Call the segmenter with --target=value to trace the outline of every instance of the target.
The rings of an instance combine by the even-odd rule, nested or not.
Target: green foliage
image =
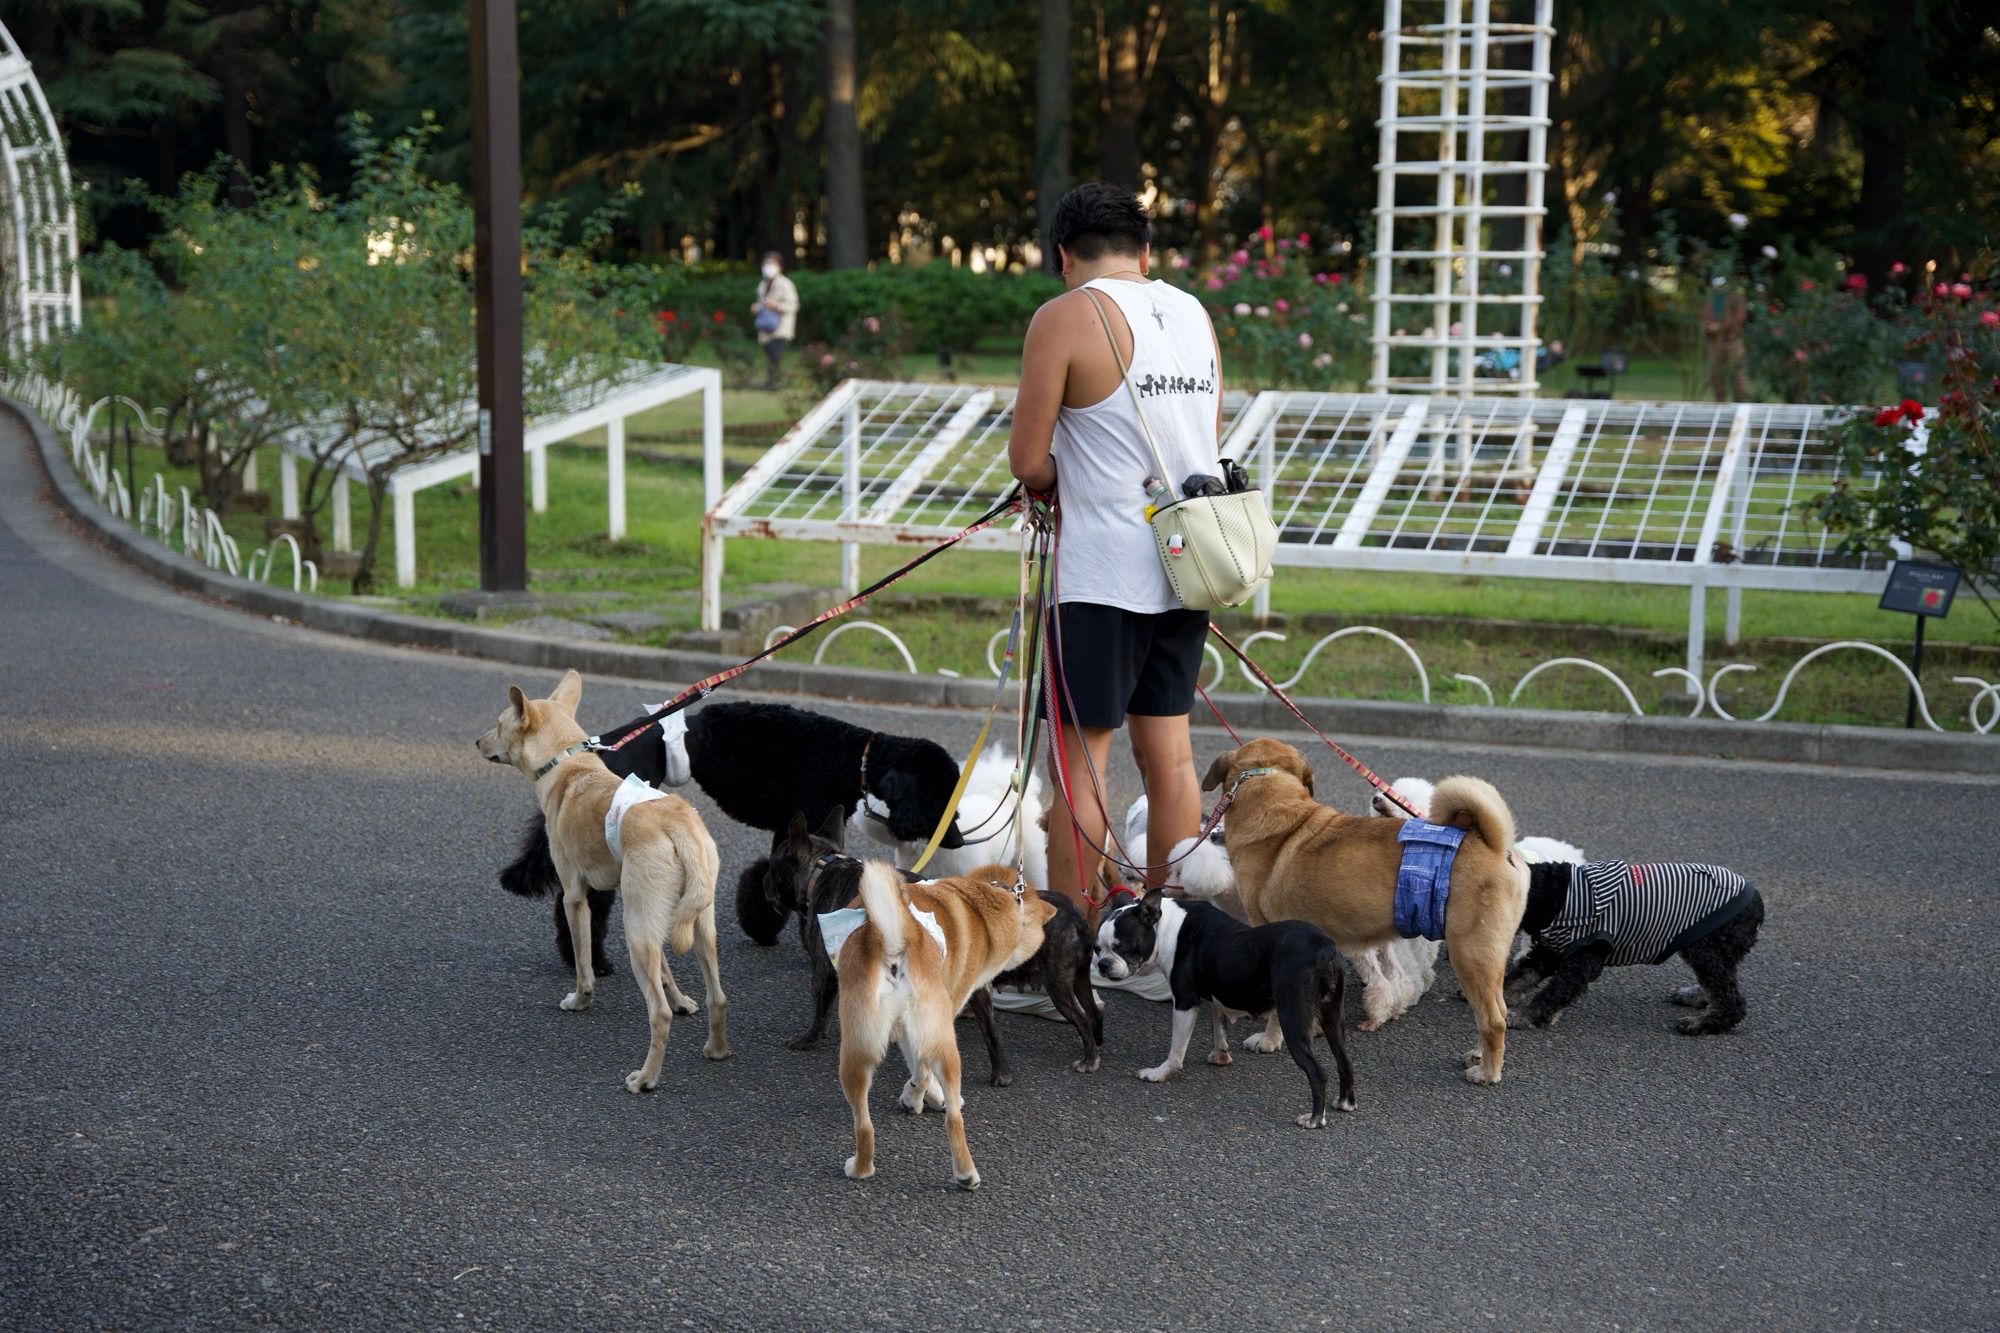
[[[357,124],[353,186],[343,197],[324,194],[310,175],[280,171],[252,182],[247,206],[225,206],[226,163],[184,181],[177,196],[152,201],[164,227],[148,258],[112,249],[89,265],[94,317],[47,352],[50,368],[90,395],[120,392],[169,408],[190,437],[217,436],[219,447],[196,449],[208,503],[221,509],[246,456],[281,437],[313,441],[301,502],[309,514],[328,499],[338,463],[368,445],[369,535],[355,587],[369,585],[388,479],[399,467],[470,442],[476,393],[471,210],[461,191],[429,179],[420,168],[431,129],[378,142]],[[586,246],[560,244],[554,219],[525,231],[524,315],[528,348],[522,395],[530,416],[590,383],[622,373],[630,358],[650,355],[652,337],[623,272],[601,266]],[[602,242],[611,219],[597,216],[579,228],[586,242]]]
[[[1364,372],[1367,334],[1365,297],[1357,296],[1349,276],[1335,270],[1326,257],[1314,254],[1310,233],[1274,238],[1266,229],[1251,242],[1270,251],[1269,257],[1253,256],[1249,250],[1238,250],[1210,267],[1168,267],[1169,274],[1204,302],[1216,331],[1226,381],[1231,384],[1304,389],[1330,389],[1357,382]]]
[[[1865,286],[1837,285],[1826,277],[1788,277],[1772,281],[1789,287],[1762,306],[1753,303],[1747,341],[1751,373],[1762,396],[1779,401],[1842,404],[1865,402],[1877,396],[1885,382],[1885,373],[1904,340],[1890,308],[1878,312],[1867,299]]]
[[[2000,422],[2000,311],[1988,300],[1974,300],[1970,284],[1938,284],[1912,325],[1906,352],[1943,367],[1935,411],[1927,416],[1915,400],[1852,417],[1833,433],[1832,442],[1846,475],[1805,507],[1830,529],[1845,534],[1844,548],[1885,552],[1898,540],[1956,567],[2000,624],[2000,561],[2000,455],[1995,448],[1995,428]]]

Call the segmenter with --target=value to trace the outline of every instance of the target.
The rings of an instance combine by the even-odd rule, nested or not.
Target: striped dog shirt
[[[1746,879],[1725,867],[1693,863],[1660,863],[1633,865],[1620,861],[1598,861],[1575,865],[1565,906],[1535,939],[1537,944],[1562,953],[1600,940],[1613,946],[1607,965],[1656,964],[1731,920],[1752,901],[1755,891]]]

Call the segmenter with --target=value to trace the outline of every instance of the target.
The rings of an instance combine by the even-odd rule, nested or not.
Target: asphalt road
[[[564,1014],[546,907],[502,894],[493,880],[532,801],[525,781],[474,756],[515,669],[353,645],[164,593],[68,533],[42,498],[18,428],[0,421],[0,1062],[0,1325],[11,1328],[530,1326],[1256,1328],[1286,1326],[1992,1326],[1996,1303],[1995,1002],[2000,784],[1966,778],[1348,739],[1384,772],[1484,774],[1510,798],[1524,831],[1560,835],[1600,855],[1721,860],[1760,884],[1770,918],[1743,975],[1752,1013],[1736,1035],[1690,1041],[1669,1031],[1680,965],[1612,972],[1552,1031],[1512,1033],[1504,1085],[1466,1086],[1454,1063],[1472,1035],[1464,1005],[1435,997],[1381,1033],[1351,1035],[1360,1107],[1317,1133],[1294,1128],[1305,1082],[1283,1055],[1204,1065],[1161,1087],[1131,1077],[1167,1043],[1166,1008],[1110,996],[1104,1071],[1076,1075],[1066,1026],[1003,1017],[1018,1082],[993,1090],[976,1036],[964,1025],[969,1136],[986,1184],[972,1196],[952,1189],[942,1119],[894,1112],[895,1056],[876,1089],[880,1171],[863,1184],[840,1173],[852,1141],[832,1046],[794,1055],[781,1042],[804,1024],[807,971],[793,936],[766,950],[723,928],[734,1060],[704,1063],[698,1021],[676,1024],[659,1093],[622,1090],[644,1047],[643,1007],[622,964],[588,1014]],[[967,744],[973,717],[825,704],[856,722]],[[590,680],[585,719],[620,721],[673,683]],[[764,840],[708,811],[729,884]],[[1322,765],[1321,797],[1359,810],[1366,789]]]

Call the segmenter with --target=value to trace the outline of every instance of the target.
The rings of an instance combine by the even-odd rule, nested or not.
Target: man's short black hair
[[[1096,181],[1076,186],[1059,201],[1051,219],[1047,240],[1050,248],[1061,247],[1077,260],[1093,261],[1109,253],[1135,255],[1150,242],[1150,223],[1143,206],[1134,192],[1110,182]]]

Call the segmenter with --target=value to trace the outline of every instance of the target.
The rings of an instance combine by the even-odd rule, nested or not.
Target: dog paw
[[[1482,1060],[1474,1059],[1466,1066],[1463,1077],[1469,1083],[1486,1086],[1497,1085],[1500,1081],[1500,1076],[1496,1073],[1489,1073]]]
[[[992,1087],[1010,1087],[1014,1081],[1014,1076],[1011,1070],[994,1070],[990,1076],[989,1082]]]
[[[1668,996],[1669,1002],[1686,1007],[1704,1007],[1708,1003],[1707,998],[1700,985],[1692,983],[1675,988]]]
[[[897,1097],[897,1104],[907,1113],[914,1115],[921,1115],[925,1108],[926,1097],[913,1082],[906,1082]]]
[[[704,1058],[713,1061],[727,1060],[732,1057],[733,1053],[726,1041],[711,1041],[704,1045],[703,1052]]]
[[[561,1001],[559,1006],[563,1011],[578,1012],[586,1010],[590,1007],[592,997],[590,993],[571,991]]]
[[[1694,1036],[1723,1034],[1732,1030],[1731,1026],[1725,1026],[1706,1013],[1678,1021],[1674,1026],[1675,1030],[1683,1035]]]
[[[1177,1067],[1170,1064],[1163,1065],[1137,1070],[1137,1076],[1142,1080],[1154,1083],[1164,1082],[1177,1072]]]
[[[671,1002],[671,1008],[675,1014],[684,1016],[696,1013],[699,1009],[699,1003],[692,997],[684,995],[678,1000]]]
[[[945,1096],[941,1083],[934,1077],[929,1077],[926,1082],[923,1095],[924,1102],[932,1109],[945,1109]]]
[[[1326,1120],[1323,1112],[1316,1115],[1312,1113],[1301,1114],[1295,1118],[1295,1122],[1299,1127],[1307,1129],[1323,1128]]]
[[[1094,1055],[1087,1059],[1080,1059],[1073,1061],[1071,1067],[1074,1072],[1085,1073],[1093,1073],[1099,1070],[1101,1063],[1101,1056]]]
[[[1233,1058],[1229,1051],[1211,1051],[1207,1058],[1208,1063],[1215,1066],[1227,1066],[1233,1062]]]
[[[1336,1102],[1335,1109],[1340,1112],[1349,1113],[1353,1112],[1356,1104],[1354,1099],[1350,1097],[1343,1097]]]
[[[1357,1024],[1357,1030],[1369,1032],[1378,1030],[1386,1020],[1381,1018],[1369,1017]]]
[[[1534,1025],[1531,1020],[1530,1015],[1525,1011],[1511,1010],[1507,1013],[1506,1026],[1511,1029],[1524,1029]]]
[[[793,1039],[786,1043],[786,1049],[793,1051],[807,1051],[815,1048],[819,1041],[819,1036],[807,1034]]]
[[[627,1091],[635,1094],[653,1091],[657,1085],[658,1079],[656,1074],[650,1081],[646,1078],[644,1070],[635,1070],[626,1076],[624,1084]]]
[[[1483,1048],[1475,1047],[1465,1052],[1461,1057],[1461,1067],[1469,1069],[1481,1064],[1483,1060]]]
[[[1275,1053],[1284,1049],[1284,1039],[1282,1035],[1272,1036],[1260,1032],[1249,1035],[1243,1042],[1246,1049],[1258,1053]]]
[[[593,971],[599,978],[615,974],[615,968],[607,959],[595,959],[593,963]]]
[[[958,1188],[968,1192],[977,1190],[982,1182],[979,1173],[975,1170],[963,1175],[954,1172],[953,1179]]]
[[[872,1163],[864,1170],[857,1169],[857,1161],[856,1157],[851,1156],[845,1160],[843,1169],[846,1176],[850,1179],[861,1180],[871,1178],[875,1172]]]

